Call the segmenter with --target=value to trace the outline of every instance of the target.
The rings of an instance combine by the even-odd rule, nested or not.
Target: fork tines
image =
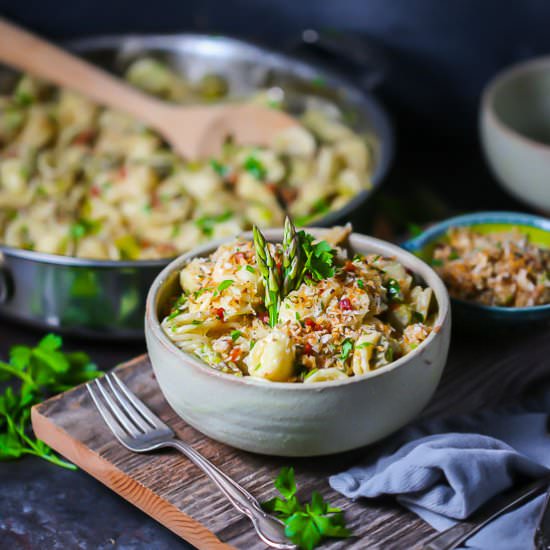
[[[87,389],[97,409],[115,436],[124,444],[128,445],[128,437],[134,438],[159,430],[171,430],[168,426],[135,396],[115,373],[109,373],[102,377],[88,383]]]

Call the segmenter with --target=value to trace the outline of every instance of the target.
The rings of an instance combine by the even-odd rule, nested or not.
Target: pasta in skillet
[[[437,307],[431,289],[424,287],[397,261],[376,255],[356,255],[350,260],[343,249],[334,249],[325,241],[315,241],[303,231],[296,236],[306,251],[301,257],[314,258],[309,269],[304,265],[304,279],[285,295],[279,293],[286,284],[285,252],[280,244],[266,244],[273,259],[273,276],[279,277],[276,319],[272,317],[266,297],[270,292],[269,281],[258,255],[258,244],[241,239],[221,246],[210,256],[192,259],[180,272],[181,293],[161,325],[170,339],[184,351],[194,355],[213,368],[240,376],[250,376],[272,381],[313,383],[359,376],[380,368],[405,355],[422,343],[431,332]]]
[[[269,148],[237,147],[228,141],[220,158],[202,162],[188,162],[174,154],[158,135],[126,115],[99,107],[87,99],[67,90],[59,90],[25,75],[10,96],[0,97],[0,244],[49,253],[100,259],[123,260],[151,259],[174,256],[210,239],[233,235],[254,225],[264,227],[281,225],[285,212],[290,212],[300,224],[305,224],[331,210],[338,209],[364,188],[368,188],[373,161],[368,143],[334,116],[330,116],[316,108],[306,109],[302,126],[282,133]],[[131,82],[149,92],[173,101],[220,100],[227,92],[227,84],[217,76],[208,75],[196,84],[189,83],[158,62],[150,59],[135,61],[126,75]],[[264,93],[250,100],[266,102],[269,97]]]

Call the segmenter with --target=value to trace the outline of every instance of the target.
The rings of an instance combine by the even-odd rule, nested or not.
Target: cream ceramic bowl
[[[160,318],[168,300],[178,289],[178,272],[192,257],[209,255],[221,242],[209,244],[175,260],[162,271],[152,285],[147,299],[145,329],[148,350],[156,378],[165,397],[176,413],[192,426],[212,438],[237,448],[258,453],[283,456],[313,456],[343,452],[375,442],[400,428],[416,417],[429,401],[438,384],[447,358],[451,324],[448,294],[442,281],[426,263],[398,247],[370,237],[354,234],[350,238],[351,247],[357,252],[378,254],[395,257],[434,290],[439,309],[434,331],[417,349],[389,365],[367,374],[343,380],[305,384],[270,382],[248,377],[241,378],[219,372],[177,348],[161,329]],[[282,230],[265,230],[265,237],[271,241],[281,241]],[[311,230],[312,234],[322,234],[322,230]]]
[[[539,211],[550,212],[550,57],[545,57],[514,66],[500,74],[486,87],[482,97],[480,117],[480,126],[481,140],[485,155],[494,175],[504,188],[517,198]]]

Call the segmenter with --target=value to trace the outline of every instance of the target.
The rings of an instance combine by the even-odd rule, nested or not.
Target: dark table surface
[[[82,471],[70,472],[29,456],[17,462],[0,463],[0,548],[5,549],[128,549],[169,549],[189,547],[169,531],[110,491]],[[420,223],[470,210],[494,209],[526,210],[506,195],[491,178],[483,162],[474,135],[470,144],[458,144],[450,140],[418,141],[414,136],[401,136],[394,168],[383,188],[353,220],[356,229],[372,232],[384,237],[393,238],[411,222]],[[86,350],[103,370],[145,351],[145,342],[121,343],[79,340],[65,338],[67,348]],[[16,343],[33,344],[40,338],[41,332],[0,319],[0,357],[5,357],[10,347]]]

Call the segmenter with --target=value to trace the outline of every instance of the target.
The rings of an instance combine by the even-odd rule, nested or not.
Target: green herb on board
[[[56,465],[75,470],[76,466],[56,456],[48,446],[32,434],[30,422],[31,407],[53,394],[65,391],[79,384],[94,379],[102,374],[90,360],[89,356],[82,352],[62,352],[62,338],[54,334],[47,334],[34,348],[21,345],[11,347],[8,362],[0,361],[0,381],[5,382],[19,381],[17,390],[10,386],[0,396],[0,460],[12,460],[27,455],[35,455]]]
[[[296,495],[297,490],[293,468],[285,467],[280,472],[274,483],[281,496],[276,497],[262,504],[264,510],[277,516],[285,525],[285,535],[300,548],[306,550],[311,550],[316,547],[326,538],[348,538],[352,532],[346,527],[343,512],[338,508],[330,506],[317,491],[312,493],[310,502],[304,504],[299,501]]]

